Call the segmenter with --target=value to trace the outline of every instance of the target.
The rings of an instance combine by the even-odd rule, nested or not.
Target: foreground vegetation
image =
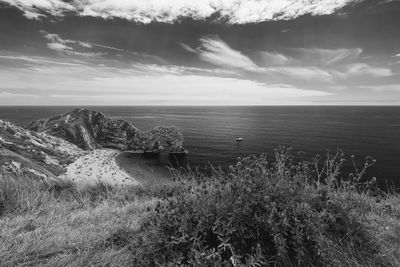
[[[275,162],[268,162],[266,156],[239,158],[237,164],[225,172],[212,168],[212,175],[207,177],[196,171],[180,171],[175,173],[175,181],[168,185],[148,188],[132,187],[118,187],[102,184],[77,188],[74,184],[62,181],[49,183],[40,181],[4,177],[0,179],[0,266],[30,265],[55,266],[174,266],[178,265],[205,266],[400,266],[400,197],[393,193],[383,193],[376,188],[374,179],[366,180],[363,175],[375,161],[370,157],[358,169],[353,156],[347,160],[354,163],[355,171],[349,175],[341,172],[345,157],[341,152],[322,158],[318,156],[312,161],[293,160],[289,149],[280,148],[275,151]]]

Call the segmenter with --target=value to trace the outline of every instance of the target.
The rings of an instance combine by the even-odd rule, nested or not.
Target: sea
[[[184,145],[189,152],[185,157],[185,163],[193,167],[205,168],[209,163],[223,169],[237,162],[237,158],[265,153],[272,159],[274,149],[280,146],[292,147],[294,155],[305,153],[304,159],[310,159],[317,154],[324,155],[329,151],[333,154],[338,149],[342,149],[346,156],[355,155],[358,164],[362,165],[366,156],[371,156],[376,159],[376,164],[368,169],[366,178],[376,176],[381,185],[400,187],[400,106],[258,106],[247,107],[243,106],[201,106],[197,107],[171,106],[135,106],[123,107],[99,106],[86,108],[102,112],[113,119],[122,119],[132,123],[141,130],[148,130],[156,126],[175,126],[181,129],[184,135]],[[58,106],[38,106],[10,107],[2,106],[0,110],[0,119],[11,121],[23,127],[33,120],[49,117],[67,112],[76,107]],[[350,164],[346,164],[345,171],[352,171]],[[240,137],[244,140],[236,143],[236,137]]]

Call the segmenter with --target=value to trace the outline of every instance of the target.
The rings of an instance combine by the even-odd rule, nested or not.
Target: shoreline
[[[137,178],[124,171],[117,163],[116,157],[119,155],[120,151],[111,149],[97,149],[78,158],[74,162],[67,166],[67,172],[57,177],[63,179],[68,179],[78,184],[89,184],[99,182],[103,182],[115,185],[140,185]]]
[[[125,172],[132,177],[135,177],[135,180],[143,186],[152,186],[162,184],[167,184],[172,181],[170,173],[168,167],[158,164],[158,157],[154,158],[148,157],[142,154],[135,154],[127,152],[120,152],[115,158],[116,164]]]

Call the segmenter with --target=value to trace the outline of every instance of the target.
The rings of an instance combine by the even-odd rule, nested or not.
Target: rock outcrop
[[[85,152],[76,146],[60,138],[49,135],[45,133],[41,133],[33,132],[17,126],[9,122],[0,120],[0,176],[20,177],[32,177],[44,179],[51,179],[56,177],[65,171],[65,167],[72,162]]]
[[[146,132],[141,131],[128,122],[123,120],[113,120],[102,113],[85,109],[75,109],[73,111],[47,119],[43,119],[32,122],[27,127],[27,129],[38,132],[43,132],[61,138],[70,142],[85,150],[92,150],[98,148],[114,148],[122,151],[145,152],[158,152],[165,147],[171,153],[185,153],[183,146],[183,134],[175,127],[158,127]]]

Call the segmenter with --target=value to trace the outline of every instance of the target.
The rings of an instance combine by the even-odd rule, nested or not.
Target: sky
[[[0,0],[0,105],[400,105],[400,0],[145,0]]]

